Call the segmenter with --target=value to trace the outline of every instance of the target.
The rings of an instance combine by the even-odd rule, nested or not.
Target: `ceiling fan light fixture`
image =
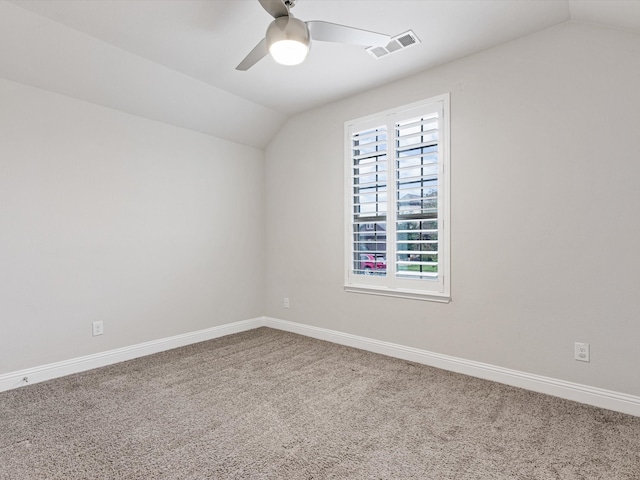
[[[294,40],[282,40],[271,45],[269,51],[273,59],[278,63],[284,65],[298,65],[304,61],[308,53],[309,49],[308,45],[302,43]]]
[[[267,49],[274,60],[278,63],[284,65],[296,65],[302,63],[305,59],[309,51],[310,45],[310,37],[308,29],[305,23],[290,16],[284,16],[275,19],[268,27],[266,35]]]

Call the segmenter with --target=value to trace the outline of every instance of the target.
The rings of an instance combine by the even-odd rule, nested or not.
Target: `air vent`
[[[387,45],[386,47],[369,47],[365,50],[375,58],[378,59],[407,48],[413,45],[421,43],[420,41],[413,31],[410,31],[394,36]]]

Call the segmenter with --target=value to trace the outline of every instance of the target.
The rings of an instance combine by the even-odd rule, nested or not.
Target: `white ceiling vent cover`
[[[371,47],[365,48],[367,52],[377,59],[407,48],[413,45],[421,43],[421,42],[412,30],[402,33],[391,38],[390,42],[384,47]]]

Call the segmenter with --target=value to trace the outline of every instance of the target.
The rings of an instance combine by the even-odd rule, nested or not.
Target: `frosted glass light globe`
[[[294,40],[282,40],[272,44],[269,49],[269,52],[276,62],[283,65],[296,65],[302,63],[305,59],[309,50],[309,46]]]

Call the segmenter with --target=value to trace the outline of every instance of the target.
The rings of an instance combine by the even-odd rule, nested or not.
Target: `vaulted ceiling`
[[[263,149],[290,115],[341,98],[568,21],[580,21],[640,32],[640,0],[456,0],[298,0],[292,12],[301,20],[322,20],[395,35],[412,29],[422,43],[377,60],[360,47],[315,41],[306,62],[296,67],[279,66],[269,56],[244,73],[234,68],[263,36],[271,18],[256,0],[0,0],[0,77]]]

